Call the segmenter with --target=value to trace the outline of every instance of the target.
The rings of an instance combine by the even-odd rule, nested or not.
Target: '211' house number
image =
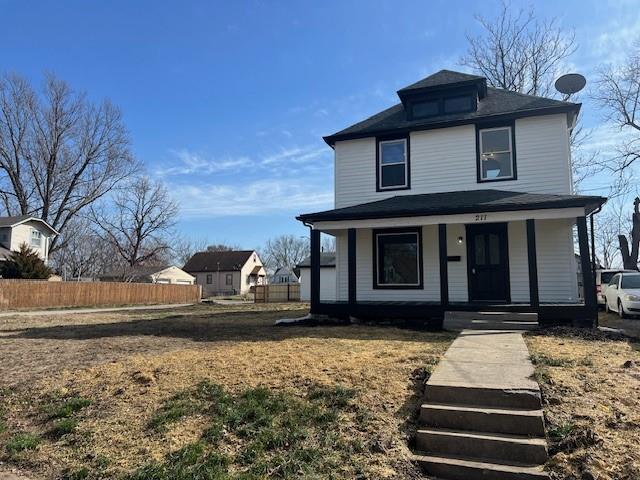
[[[475,221],[486,221],[487,219],[487,214],[476,214],[475,217]]]

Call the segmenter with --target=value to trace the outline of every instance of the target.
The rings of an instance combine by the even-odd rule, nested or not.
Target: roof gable
[[[192,256],[182,269],[189,272],[240,271],[242,268],[255,252],[254,250],[245,250],[241,251],[212,251],[198,252]]]
[[[0,228],[5,227],[10,227],[10,228],[32,221],[37,222],[41,224],[51,233],[55,235],[60,234],[54,228],[45,221],[37,217],[29,215],[19,215],[17,216],[8,216],[0,217]]]

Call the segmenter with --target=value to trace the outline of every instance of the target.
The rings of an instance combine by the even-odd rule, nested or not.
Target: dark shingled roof
[[[0,227],[9,227],[28,219],[33,217],[30,215],[18,215],[16,216],[0,216]]]
[[[336,267],[336,256],[335,252],[324,252],[320,254],[320,267]],[[310,268],[311,262],[311,257],[309,256],[297,265],[297,268]]]
[[[219,251],[215,252],[211,251],[199,252],[193,255],[182,269],[187,272],[214,272],[218,270],[223,271],[239,271],[249,259],[254,252],[252,249],[247,251]]]
[[[335,141],[359,138],[381,134],[405,133],[409,131],[420,130],[473,123],[482,120],[489,121],[493,119],[498,120],[506,116],[525,116],[535,114],[566,113],[572,111],[578,112],[581,104],[528,95],[496,88],[488,87],[486,96],[478,101],[478,107],[476,111],[440,115],[412,120],[408,120],[404,105],[399,103],[366,119],[323,139],[330,145],[334,145]],[[451,85],[456,82],[462,82],[481,77],[443,70],[399,91],[408,93],[412,89],[416,89],[439,85]],[[443,83],[445,79],[449,80]]]
[[[448,70],[441,70],[398,91],[398,94],[414,90],[421,90],[426,88],[441,87],[445,87],[452,84],[464,82],[484,81],[485,77]]]
[[[557,208],[585,207],[588,214],[606,202],[606,198],[598,196],[540,194],[525,193],[488,189],[484,190],[458,191],[439,193],[395,196],[387,199],[326,211],[301,215],[297,219],[310,222],[366,219],[460,214]]]

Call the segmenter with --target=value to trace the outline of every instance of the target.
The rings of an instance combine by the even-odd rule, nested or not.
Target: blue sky
[[[16,71],[39,83],[44,71],[51,71],[96,100],[108,98],[121,108],[132,139],[134,153],[144,162],[149,173],[164,180],[181,204],[179,229],[190,237],[254,248],[280,233],[307,234],[306,229],[293,219],[296,214],[332,207],[333,195],[333,151],[320,139],[397,102],[396,90],[442,68],[461,69],[457,61],[467,48],[465,35],[477,33],[479,27],[472,15],[479,10],[489,18],[499,9],[499,2],[411,1],[246,1],[37,1],[0,0],[3,24],[0,34],[0,71]],[[620,60],[633,38],[640,37],[640,9],[637,1],[535,1],[539,17],[556,17],[563,27],[575,29],[579,49],[566,67],[593,79],[595,67]],[[590,148],[606,149],[616,137],[594,105],[584,98],[585,125],[594,129]],[[597,179],[584,186],[589,193],[606,193]]]

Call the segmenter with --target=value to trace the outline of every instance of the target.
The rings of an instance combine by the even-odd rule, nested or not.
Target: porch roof
[[[589,214],[606,202],[606,198],[599,196],[569,195],[539,194],[488,189],[483,190],[461,191],[412,195],[401,195],[377,201],[315,213],[303,214],[296,218],[303,222],[316,222],[350,220],[378,219],[404,217],[446,215],[476,213],[584,207],[585,214]]]

